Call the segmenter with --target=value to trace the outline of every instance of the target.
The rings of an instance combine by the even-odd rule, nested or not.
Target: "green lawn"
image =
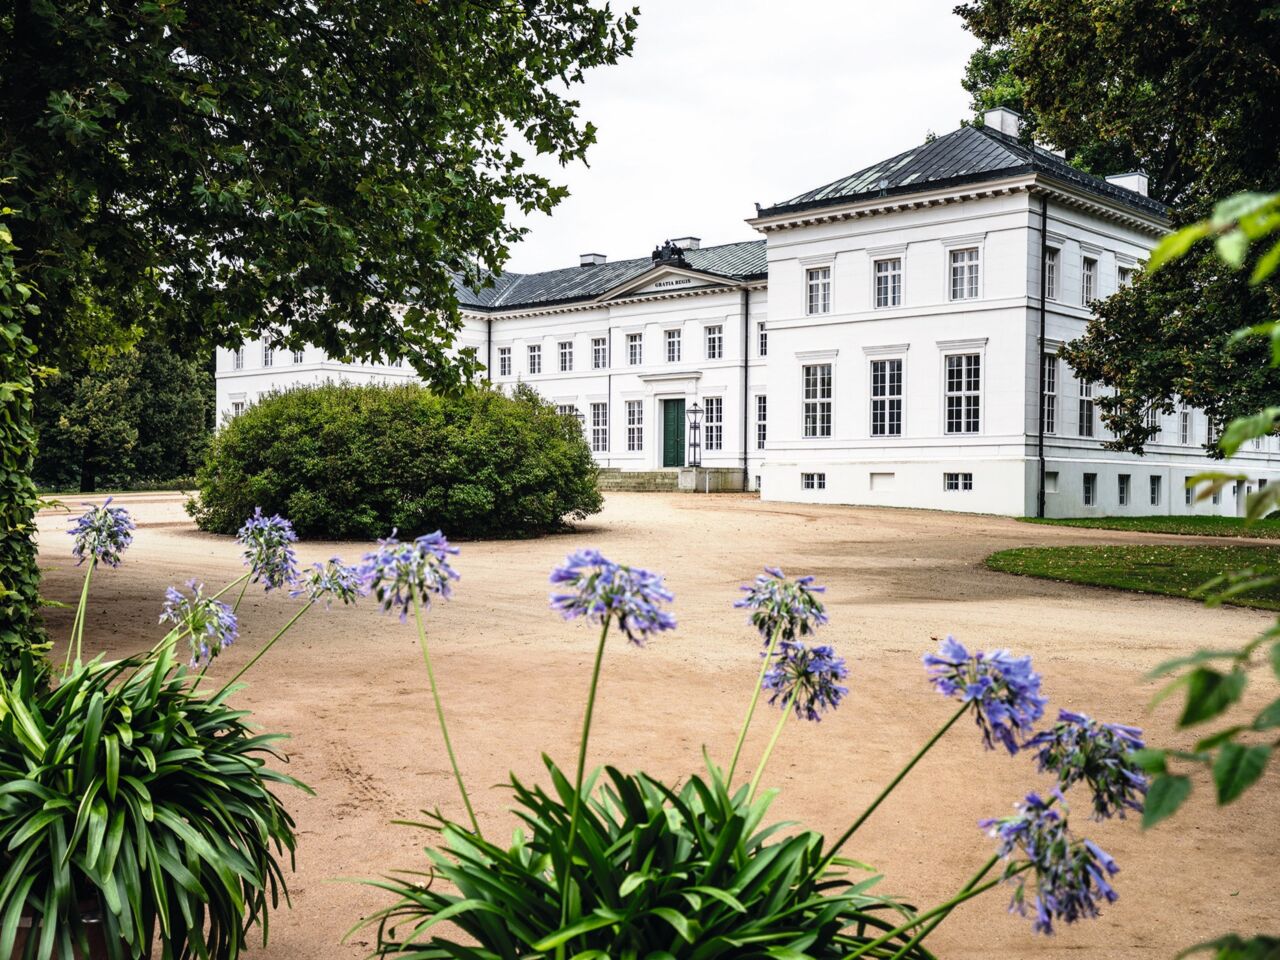
[[[994,553],[985,560],[988,567],[997,571],[1061,581],[1172,596],[1190,597],[1197,587],[1223,572],[1248,568],[1276,569],[1280,564],[1280,546],[1220,546],[1126,545],[1122,546],[1078,546],[1017,548]],[[1234,598],[1231,602],[1238,605],[1280,611],[1280,585]]]
[[[1280,519],[1259,520],[1247,526],[1242,518],[1211,516],[1139,516],[1060,519],[1044,518],[1022,518],[1024,522],[1059,526],[1184,535],[1239,537],[1265,539],[1280,539]]]

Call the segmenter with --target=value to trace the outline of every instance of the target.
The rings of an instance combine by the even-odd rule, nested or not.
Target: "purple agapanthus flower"
[[[1026,916],[1029,875],[1034,874],[1035,890],[1032,906],[1035,912],[1033,927],[1038,932],[1052,934],[1054,920],[1070,923],[1100,915],[1099,901],[1112,902],[1119,898],[1107,879],[1119,871],[1113,858],[1091,841],[1074,839],[1069,832],[1066,817],[1054,807],[1066,808],[1061,793],[1056,791],[1047,802],[1035,793],[1029,793],[1014,816],[983,820],[979,825],[1000,841],[999,855],[1008,861],[1004,876],[1007,881],[1016,885],[1009,910]],[[1020,850],[1025,858],[1015,858]]]
[[[173,624],[189,641],[192,652],[191,666],[205,665],[234,642],[238,635],[238,621],[229,604],[203,594],[203,585],[191,579],[187,584],[191,593],[189,597],[171,585],[166,591],[166,598],[159,622]]]
[[[364,570],[355,566],[345,564],[337,557],[333,557],[325,564],[316,563],[302,572],[295,587],[290,594],[294,598],[305,597],[311,602],[323,601],[327,609],[331,606],[332,601],[337,600],[346,605],[354,603],[369,592],[368,578]]]
[[[84,503],[89,509],[72,521],[68,534],[74,537],[73,553],[79,565],[89,559],[116,567],[120,564],[123,552],[131,543],[135,523],[124,508],[109,506],[114,498],[108,497],[100,507]]]
[[[765,572],[756,577],[753,584],[741,588],[747,595],[734,602],[734,607],[750,609],[749,621],[758,631],[767,646],[778,630],[781,641],[794,641],[814,633],[816,628],[828,622],[824,606],[816,595],[825,592],[825,587],[815,585],[815,577],[809,576],[787,579],[782,571],[775,567],[766,567]]]
[[[663,585],[662,576],[640,568],[614,563],[593,548],[572,553],[563,565],[553,570],[549,581],[565,592],[552,592],[550,599],[552,608],[560,612],[566,620],[580,617],[601,624],[613,619],[632,643],[642,646],[651,634],[676,628],[676,620],[661,607],[675,598]]]
[[[1042,716],[1048,699],[1040,695],[1041,677],[1031,669],[1030,657],[1015,657],[1005,650],[970,653],[949,635],[941,642],[938,654],[926,654],[922,659],[938,692],[974,706],[975,720],[982,732],[985,745],[990,749],[998,739],[1012,755],[1019,749],[1019,738],[1030,734],[1036,721]]]
[[[246,522],[237,534],[237,540],[243,547],[244,563],[250,567],[252,582],[264,582],[266,591],[296,584],[299,575],[296,555],[292,546],[298,539],[290,522],[277,514],[269,517],[263,514],[261,507],[256,507],[254,513]]]
[[[844,659],[836,656],[833,648],[826,645],[809,647],[799,641],[785,641],[780,644],[776,658],[763,679],[763,689],[771,692],[770,704],[780,704],[784,707],[792,701],[796,716],[817,722],[821,720],[821,714],[824,710],[836,708],[849,689],[839,683],[847,678],[848,672]]]
[[[424,607],[429,607],[433,596],[449,599],[452,594],[452,581],[459,579],[459,574],[450,566],[449,557],[459,554],[459,548],[452,546],[440,530],[418,537],[412,542],[400,542],[394,529],[390,537],[378,541],[378,549],[365,555],[361,575],[385,612],[399,607],[401,622],[405,621],[415,599]]]
[[[1142,812],[1148,779],[1133,758],[1133,751],[1143,748],[1142,731],[1136,727],[1098,722],[1082,714],[1060,709],[1058,722],[1050,729],[1037,734],[1024,744],[1024,748],[1036,748],[1039,770],[1057,774],[1059,790],[1065,791],[1080,780],[1086,781],[1093,794],[1094,818],[1100,820],[1116,815],[1124,819],[1126,809]]]

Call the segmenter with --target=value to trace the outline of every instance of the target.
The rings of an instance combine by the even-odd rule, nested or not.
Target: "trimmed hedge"
[[[601,509],[597,470],[577,419],[560,414],[530,388],[521,387],[510,397],[490,388],[474,388],[458,396],[439,396],[419,384],[363,386],[330,383],[269,394],[225,425],[214,438],[206,461],[197,476],[201,496],[187,507],[202,530],[233,534],[256,507],[288,517],[301,537],[372,540],[397,528],[402,539],[441,528],[451,537],[523,537],[556,531]]]

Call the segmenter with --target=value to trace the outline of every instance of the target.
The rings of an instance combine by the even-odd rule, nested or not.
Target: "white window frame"
[[[805,490],[822,490],[826,489],[826,472],[801,472],[801,488]]]
[[[296,349],[292,351],[292,361],[295,365],[304,363],[305,359],[305,349]]]
[[[1096,411],[1094,395],[1094,383],[1081,380],[1078,382],[1077,413],[1077,433],[1080,438],[1093,438],[1096,433]]]
[[[498,348],[498,354],[499,368],[498,373],[500,377],[507,377],[511,376],[512,370],[512,348],[508,346]]]
[[[625,400],[627,439],[627,452],[643,452],[644,417],[643,400]]]
[[[1060,253],[1059,248],[1052,246],[1046,246],[1044,262],[1045,280],[1045,299],[1050,300],[1058,300],[1060,281],[1059,269],[1060,259]]]
[[[830,359],[802,361],[801,374],[802,401],[801,406],[801,434],[804,439],[830,439],[834,434],[834,361]]]
[[[704,451],[722,451],[724,439],[724,397],[713,396],[704,398],[703,447]]]
[[[1192,445],[1193,441],[1193,429],[1191,413],[1190,409],[1184,406],[1179,412],[1179,441],[1181,445],[1188,446]]]
[[[1057,388],[1059,368],[1057,353],[1043,352],[1042,356],[1043,374],[1043,386],[1042,399],[1044,430],[1046,434],[1056,434],[1058,407],[1058,392]]]
[[[873,437],[901,437],[904,433],[906,357],[900,356],[870,356],[868,374],[869,408],[869,435]],[[877,365],[884,364],[883,384],[884,392],[877,394]],[[897,364],[897,392],[890,392],[893,385],[892,364]],[[879,406],[883,408],[883,429],[877,430],[877,414]],[[896,430],[891,430],[896,403]]]
[[[633,366],[643,365],[643,356],[644,352],[643,333],[639,332],[628,332],[626,336],[627,355],[628,359],[628,365]]]
[[[900,307],[903,301],[903,259],[901,255],[876,257],[873,261],[872,277],[873,281],[873,308],[882,309]]]
[[[943,435],[951,436],[972,436],[981,434],[985,417],[984,405],[985,351],[974,349],[951,349],[942,353],[942,377],[941,390],[943,403],[942,416]],[[959,409],[962,429],[951,430],[950,401],[953,397],[960,399]],[[969,389],[968,365],[963,358],[975,358],[977,362],[977,390]],[[954,391],[950,388],[952,359],[959,359],[961,389]],[[970,405],[966,400],[971,397],[976,397],[977,425],[975,429],[968,429]]]
[[[1090,302],[1098,298],[1098,275],[1099,257],[1084,252],[1081,256],[1081,268],[1080,305],[1087,307]]]
[[[274,364],[274,349],[268,344],[264,343],[262,346],[262,364],[263,368],[272,368]]]
[[[527,368],[530,375],[542,374],[542,353],[541,344],[529,344],[527,347]]]
[[[608,369],[608,341],[607,337],[598,337],[591,340],[592,358],[592,369]]]
[[[1136,267],[1134,264],[1122,263],[1118,263],[1116,269],[1116,291],[1125,289],[1131,286],[1133,282],[1133,278],[1136,272]]]
[[[718,360],[724,358],[724,329],[723,324],[709,324],[704,327],[704,352],[706,360]]]
[[[592,452],[597,453],[608,452],[609,445],[608,402],[591,402],[589,406],[591,419],[591,437],[590,442]]]
[[[1098,475],[1094,472],[1085,472],[1082,477],[1082,501],[1084,506],[1096,506],[1097,502],[1097,481]]]
[[[558,366],[559,372],[572,372],[574,365],[574,341],[570,340],[558,341]]]
[[[959,302],[980,299],[982,295],[982,244],[967,243],[950,247],[947,252],[947,284],[948,298],[950,302]],[[960,295],[957,296],[957,278],[960,282]],[[957,267],[962,268],[958,274]]]
[[[971,492],[973,488],[973,472],[943,472],[943,486],[944,492]]]
[[[1157,474],[1149,475],[1150,506],[1160,506],[1162,499],[1162,476]]]
[[[231,403],[231,410],[230,417],[236,417],[243,413],[247,407],[246,401],[242,400],[233,400]]]
[[[805,312],[807,316],[823,315],[831,313],[831,280],[832,268],[830,264],[805,267]]]
[[[756,449],[761,450],[766,449],[768,400],[767,394],[762,394],[755,395],[756,437]]]
[[[233,350],[233,370],[244,370],[245,354],[244,347],[240,346]]]
[[[1118,505],[1123,507],[1129,505],[1131,497],[1131,474],[1119,474],[1117,478],[1117,489]]]
[[[1145,418],[1145,425],[1149,427],[1154,427],[1155,431],[1151,436],[1147,442],[1160,442],[1163,430],[1163,425],[1160,412],[1154,405],[1148,409]]]
[[[678,328],[669,328],[664,331],[664,354],[667,363],[681,363],[682,349],[682,330]]]
[[[758,356],[762,358],[768,356],[768,332],[765,320],[757,321],[757,350]]]

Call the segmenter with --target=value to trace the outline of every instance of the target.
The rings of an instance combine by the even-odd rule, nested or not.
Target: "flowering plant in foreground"
[[[1014,885],[1013,910],[1034,913],[1032,929],[1049,935],[1056,925],[1092,917],[1117,896],[1109,881],[1119,867],[1100,847],[1069,832],[1065,794],[1073,787],[1088,789],[1098,816],[1141,808],[1143,786],[1131,754],[1141,743],[1139,730],[1064,712],[1055,726],[1036,734],[1046,701],[1029,659],[1000,651],[971,653],[951,637],[925,658],[926,680],[958,707],[834,843],[806,829],[781,835],[763,819],[776,791],[759,789],[769,760],[788,721],[824,719],[848,700],[850,668],[829,644],[814,643],[810,637],[828,622],[811,577],[790,580],[773,567],[746,588],[751,625],[767,644],[727,775],[707,756],[707,774],[682,777],[678,789],[645,774],[628,774],[612,766],[587,774],[585,761],[606,641],[615,624],[637,647],[674,628],[673,597],[658,574],[612,561],[596,550],[579,550],[552,572],[552,610],[600,625],[574,775],[544,757],[551,781],[545,789],[510,778],[522,827],[509,845],[495,843],[436,811],[421,826],[440,833],[444,846],[427,850],[431,873],[447,885],[390,879],[374,884],[395,894],[396,902],[363,923],[377,927],[376,955],[471,960],[480,955],[508,960],[535,953],[559,958],[660,955],[678,958],[755,955],[928,960],[924,939],[960,904],[1005,883]],[[1000,743],[1011,756],[1034,748],[1041,773],[1054,777],[1047,802],[1033,791],[1013,816],[980,822],[999,841],[993,854],[951,898],[925,910],[871,892],[879,877],[849,875],[866,867],[842,855],[844,845],[964,715],[972,714],[986,749]],[[740,785],[733,776],[762,693],[780,712],[748,783]],[[479,945],[464,945],[432,928],[446,919]]]

